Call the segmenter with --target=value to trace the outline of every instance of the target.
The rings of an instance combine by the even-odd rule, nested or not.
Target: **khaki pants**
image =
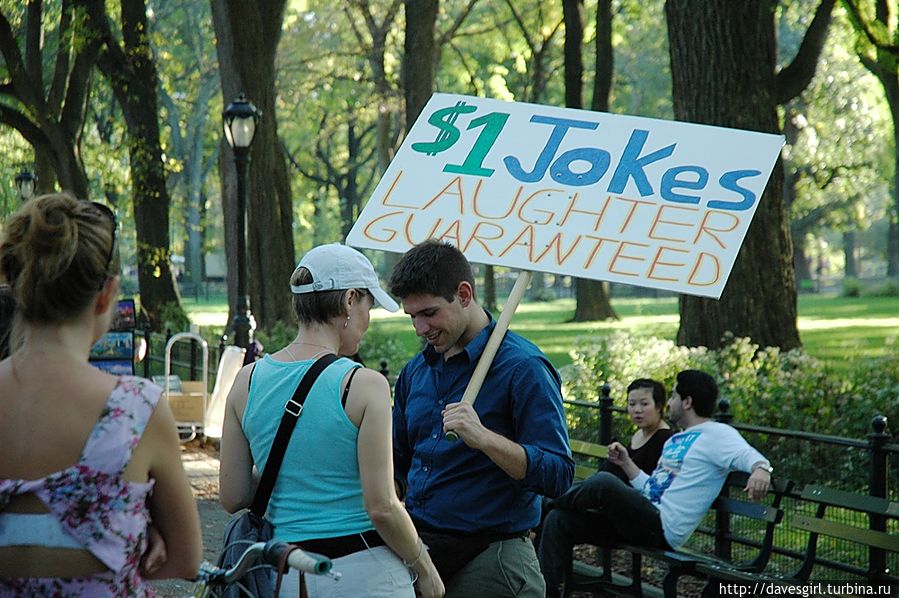
[[[534,547],[530,539],[525,537],[494,542],[464,567],[450,580],[444,580],[446,587],[446,598],[489,598],[512,597],[545,598],[545,586]]]
[[[338,558],[333,560],[333,570],[342,573],[342,578],[338,581],[326,576],[305,575],[308,598],[415,598],[409,571],[398,557],[386,546],[379,546]],[[292,568],[290,572],[283,580],[280,598],[294,598],[299,596],[299,574]]]

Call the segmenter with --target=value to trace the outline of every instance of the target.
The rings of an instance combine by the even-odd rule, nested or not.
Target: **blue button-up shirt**
[[[462,441],[451,442],[444,438],[441,412],[447,403],[459,402],[496,322],[491,317],[490,323],[461,352],[446,360],[429,346],[406,365],[397,380],[393,413],[394,435],[394,455],[396,476],[407,483],[406,506],[413,518],[433,529],[463,532],[488,531],[514,534],[535,527],[540,517],[540,495],[555,497],[568,490],[573,478],[574,464],[569,447],[559,374],[535,345],[511,331],[506,333],[473,406],[485,427],[521,445],[527,455],[527,472],[523,480],[514,480],[482,452],[469,447]]]

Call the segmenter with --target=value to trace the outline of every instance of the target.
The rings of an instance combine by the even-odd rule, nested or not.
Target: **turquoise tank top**
[[[364,508],[357,452],[358,429],[347,416],[341,402],[341,383],[350,370],[361,365],[342,357],[325,369],[312,387],[292,435],[270,499],[266,516],[274,525],[276,539],[295,542],[312,539],[328,538],[364,532],[374,528]],[[266,356],[255,364],[242,424],[257,471],[263,472],[286,403],[292,396],[297,386],[314,361],[281,362]]]

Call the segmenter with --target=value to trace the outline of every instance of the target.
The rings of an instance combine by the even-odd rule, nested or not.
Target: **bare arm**
[[[226,511],[233,513],[251,505],[258,481],[253,474],[253,461],[249,445],[241,426],[241,421],[247,401],[250,372],[250,366],[246,366],[239,371],[226,402],[221,443],[219,483],[220,487],[220,503]]]
[[[417,588],[419,596],[443,596],[444,588],[427,551],[423,547],[409,515],[398,499],[394,488],[392,450],[392,430],[389,387],[385,378],[374,370],[363,369],[357,375],[351,388],[348,409],[351,402],[363,409],[359,430],[357,449],[365,508],[378,532],[387,544],[404,562],[409,563],[418,575]]]
[[[146,577],[156,579],[178,577],[192,580],[196,576],[202,555],[202,542],[197,508],[190,485],[181,463],[180,448],[176,424],[167,401],[160,400],[147,426],[142,441],[148,442],[152,458],[149,474],[155,481],[154,490],[149,500],[149,507],[153,525],[158,531],[165,543],[166,557],[165,562]]]

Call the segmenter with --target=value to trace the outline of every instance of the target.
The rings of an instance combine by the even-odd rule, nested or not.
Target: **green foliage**
[[[601,383],[606,382],[611,386],[613,398],[624,398],[627,384],[636,377],[651,377],[662,382],[671,390],[678,371],[689,368],[707,371],[718,379],[721,397],[729,400],[734,420],[758,425],[861,437],[868,432],[871,417],[878,413],[889,415],[899,407],[899,360],[887,357],[859,361],[844,377],[836,376],[817,359],[799,350],[784,352],[775,347],[761,348],[746,338],[725,337],[725,344],[720,350],[680,347],[668,340],[617,332],[605,337],[582,339],[572,353],[573,363],[563,368],[566,397],[571,399],[596,401]]]
[[[391,374],[397,374],[403,366],[413,355],[395,335],[373,326],[363,337],[359,352],[360,357],[365,363],[367,367],[377,370],[381,368],[380,362],[386,359],[388,368]],[[267,330],[260,330],[256,333],[256,337],[263,346],[265,352],[272,353],[287,345],[296,338],[297,330],[296,324],[279,322]]]
[[[888,280],[887,282],[871,290],[868,295],[876,297],[899,297],[899,281],[893,280]]]
[[[856,278],[848,277],[843,280],[843,286],[841,296],[846,297],[856,298],[861,296],[861,284]]]
[[[641,337],[625,331],[617,331],[603,337],[583,337],[577,341],[576,347],[571,353],[573,364],[561,368],[568,397],[580,400],[598,400],[602,383],[608,383],[613,397],[624,397],[627,384],[635,378],[646,377],[657,379],[670,388],[677,372],[688,367],[696,367],[690,364],[701,360],[708,352],[706,348],[694,349],[676,346],[673,341],[654,337]]]
[[[296,323],[279,321],[273,326],[267,330],[257,330],[254,336],[263,346],[265,353],[272,353],[284,347],[294,340],[297,334],[297,328]]]
[[[869,433],[872,417],[880,414],[895,422],[899,414],[899,361],[893,357],[874,358],[857,361],[843,376],[835,375],[818,360],[799,350],[783,352],[776,348],[760,348],[748,339],[729,337],[721,350],[678,347],[668,340],[617,332],[605,337],[582,338],[572,353],[573,363],[563,369],[565,394],[567,399],[596,400],[602,382],[608,382],[612,389],[612,397],[620,402],[624,398],[627,382],[638,377],[650,377],[661,380],[670,391],[679,370],[690,368],[704,370],[715,376],[719,384],[721,397],[728,399],[734,422],[862,439]],[[864,484],[866,469],[866,451],[834,451],[833,447],[757,434],[752,440],[772,461],[783,475],[799,480],[826,472],[838,485],[853,488]],[[598,409],[568,409],[571,437],[594,439],[598,425]],[[616,425],[622,425],[623,418],[619,417]]]
[[[377,370],[381,369],[381,362],[386,361],[386,366],[391,376],[397,375],[404,365],[414,356],[414,352],[410,352],[395,335],[386,333],[376,328],[370,328],[363,338],[359,353],[366,366]]]
[[[176,332],[188,330],[190,326],[190,320],[182,307],[177,303],[170,302],[162,305],[160,309],[160,313],[159,320],[161,323],[162,330],[170,330],[174,333]]]

